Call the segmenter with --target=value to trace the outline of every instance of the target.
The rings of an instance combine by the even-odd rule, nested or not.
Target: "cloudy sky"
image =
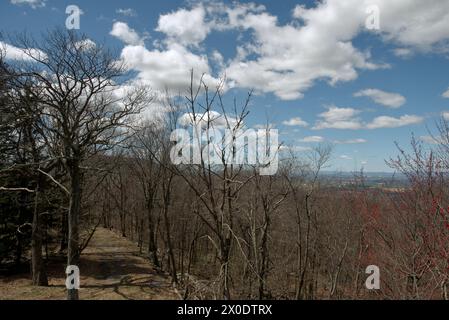
[[[255,128],[268,121],[280,131],[282,141],[304,152],[318,143],[329,142],[336,144],[332,169],[350,171],[364,167],[366,171],[389,171],[383,161],[396,153],[394,141],[406,146],[412,133],[429,143],[427,126],[431,128],[440,116],[449,117],[449,0],[387,0],[269,1],[146,1],[130,0],[126,1],[0,0],[0,29],[3,35],[25,30],[38,36],[54,26],[65,26],[67,5],[76,5],[81,9],[80,30],[95,42],[104,42],[117,49],[127,64],[134,72],[135,80],[143,81],[156,90],[163,90],[167,87],[175,91],[184,91],[190,82],[189,70],[193,68],[197,74],[206,73],[208,82],[212,84],[226,74],[226,96],[243,100],[247,90],[255,89],[247,125]],[[7,59],[23,59],[20,48],[14,48],[4,39],[1,44],[8,49]]]

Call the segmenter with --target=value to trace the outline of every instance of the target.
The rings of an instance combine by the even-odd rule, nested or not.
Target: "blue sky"
[[[83,12],[80,19],[80,32],[86,33],[93,42],[104,42],[118,50],[124,60],[135,70],[136,78],[146,82],[156,90],[166,87],[181,90],[189,82],[188,71],[192,68],[209,74],[208,82],[214,83],[225,73],[227,81],[227,98],[244,99],[245,91],[255,89],[247,125],[256,126],[269,120],[281,133],[281,140],[303,153],[319,142],[330,142],[336,144],[331,169],[349,171],[364,167],[366,171],[390,171],[383,161],[397,153],[394,141],[406,146],[412,133],[429,143],[427,126],[431,128],[440,116],[449,117],[449,1],[388,0],[310,1],[174,1],[118,1],[0,0],[0,30],[5,35],[25,30],[37,36],[56,26],[65,26],[67,5],[77,5]],[[14,48],[10,46],[9,59],[19,59]],[[378,28],[368,28],[366,22],[379,21]],[[373,4],[379,12],[369,10]],[[9,45],[6,37],[2,45]]]

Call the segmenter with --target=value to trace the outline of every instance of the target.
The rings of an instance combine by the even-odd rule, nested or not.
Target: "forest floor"
[[[107,229],[98,228],[88,246],[82,254],[79,267],[80,271],[80,288],[79,293],[80,299],[89,300],[171,300],[180,299],[179,295],[171,285],[169,276],[156,270],[147,259],[140,255],[138,247],[132,242]],[[52,257],[48,264],[48,271],[49,287],[32,287],[29,273],[19,274],[6,277],[0,276],[0,299],[17,300],[58,300],[66,298],[65,275],[65,257]]]

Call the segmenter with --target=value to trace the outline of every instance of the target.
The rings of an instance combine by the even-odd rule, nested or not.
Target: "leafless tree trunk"
[[[314,268],[315,259],[313,258],[316,251],[316,247],[313,251],[312,245],[317,243],[311,228],[317,228],[316,213],[313,213],[312,204],[312,198],[317,190],[319,183],[319,174],[326,164],[330,159],[332,148],[330,145],[320,145],[312,151],[306,162],[299,161],[292,151],[289,162],[288,169],[284,176],[289,186],[294,201],[296,217],[296,235],[297,257],[296,267],[297,269],[297,279],[295,299],[299,300],[305,297],[305,289],[307,277],[310,274],[312,278],[311,282],[313,282],[314,269],[309,270],[311,266]],[[314,284],[310,283],[313,289]],[[303,220],[303,212],[305,216]],[[305,227],[303,222],[305,219]]]
[[[32,279],[33,285],[40,286],[47,286],[48,282],[45,265],[42,256],[42,231],[40,215],[39,209],[40,181],[40,175],[38,172],[37,185],[34,192],[35,197],[34,202],[33,218],[32,229],[32,243],[31,247],[32,251],[31,254],[32,260],[31,264],[32,268]]]

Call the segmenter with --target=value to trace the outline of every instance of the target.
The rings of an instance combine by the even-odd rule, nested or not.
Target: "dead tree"
[[[239,211],[236,201],[241,190],[251,178],[241,174],[243,169],[243,165],[235,163],[231,160],[236,151],[232,144],[244,126],[244,121],[248,114],[248,107],[251,96],[251,92],[240,109],[235,102],[232,117],[227,113],[222,98],[222,89],[223,83],[218,84],[214,90],[210,90],[201,77],[198,87],[194,83],[194,76],[192,71],[191,84],[187,99],[185,119],[187,128],[191,128],[193,132],[193,138],[192,143],[194,147],[193,153],[194,161],[175,166],[176,174],[182,178],[193,192],[201,206],[195,213],[212,233],[207,238],[212,242],[217,254],[219,265],[219,269],[216,282],[218,286],[217,295],[224,299],[231,299],[230,283],[231,279],[230,274],[231,252],[235,238],[234,229],[235,216]],[[218,129],[227,130],[232,134],[232,139],[226,142],[216,134]],[[221,113],[219,116],[213,108],[217,108]],[[181,155],[188,150],[180,150]],[[175,141],[180,137],[174,137]],[[217,159],[211,161],[211,157]],[[175,157],[180,155],[175,153]]]

